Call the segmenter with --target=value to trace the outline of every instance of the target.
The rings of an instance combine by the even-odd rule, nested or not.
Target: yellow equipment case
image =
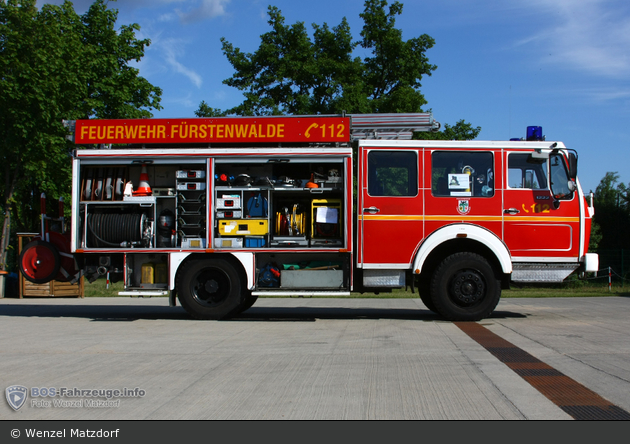
[[[219,234],[223,236],[247,236],[251,235],[256,236],[264,235],[268,234],[268,221],[265,219],[235,219],[233,220],[219,220]]]

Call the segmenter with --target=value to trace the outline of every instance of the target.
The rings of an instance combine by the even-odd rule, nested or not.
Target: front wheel
[[[242,302],[238,308],[237,311],[238,314],[244,312],[250,308],[254,305],[258,298],[259,297],[251,295],[251,292],[248,292],[245,296]]]
[[[205,259],[203,260],[196,260],[185,265],[177,280],[178,292],[178,298],[182,306],[191,316],[197,319],[209,319],[213,320],[224,319],[235,313],[238,309],[242,302],[242,282],[241,273],[228,261],[217,259]]]
[[[418,291],[422,302],[426,307],[429,310],[435,313],[437,313],[436,309],[431,297],[430,286],[430,280],[423,277],[420,280],[418,286]]]
[[[437,312],[448,320],[457,321],[477,321],[490,315],[494,310],[499,302],[501,291],[500,281],[496,277],[493,269],[485,258],[475,253],[463,252],[448,256],[437,268],[431,280],[430,292],[432,302]]]

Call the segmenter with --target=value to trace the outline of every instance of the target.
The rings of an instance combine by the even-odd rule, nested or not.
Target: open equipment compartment
[[[162,290],[164,291],[168,289],[168,255],[157,253],[129,253],[125,255],[125,289],[130,290]]]
[[[138,248],[148,249],[201,248],[206,245],[206,222],[207,218],[206,201],[207,186],[206,179],[207,160],[143,158],[137,159],[106,161],[82,160],[79,175],[79,214],[80,228],[77,233],[77,247],[84,250]],[[190,171],[194,172],[195,178],[188,177]]]
[[[346,241],[342,221],[346,203],[344,199],[344,157],[320,159],[315,157],[295,157],[288,156],[280,158],[247,159],[247,163],[219,158],[215,162],[215,215],[214,248],[340,248]]]
[[[284,290],[330,291],[349,291],[350,283],[351,260],[348,253],[316,253],[312,252],[296,253],[271,252],[257,255],[256,260],[256,289],[259,295],[263,295],[265,291]]]

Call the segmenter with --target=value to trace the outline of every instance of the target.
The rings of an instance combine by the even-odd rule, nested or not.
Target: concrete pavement
[[[43,299],[0,299],[0,389],[20,384],[30,390],[27,401],[17,412],[6,402],[0,403],[0,420],[57,420],[180,419],[257,420],[275,419],[382,420],[563,420],[572,418],[451,322],[444,321],[424,307],[419,299],[353,299],[265,298],[239,317],[228,321],[194,321],[179,307],[169,307],[166,298],[143,299],[123,298]],[[493,317],[478,323],[580,383],[622,409],[630,412],[630,297],[502,299]],[[102,391],[103,396],[32,397],[33,388],[67,389]],[[145,396],[107,398],[106,390],[135,390]]]

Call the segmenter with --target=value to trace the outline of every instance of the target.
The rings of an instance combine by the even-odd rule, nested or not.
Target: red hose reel
[[[45,216],[45,196],[42,192],[42,234],[35,237],[23,249],[20,255],[18,264],[21,272],[28,281],[37,284],[42,284],[55,280],[65,282],[71,281],[77,274],[74,257],[71,253],[70,242],[70,237],[69,233],[63,234],[48,230],[48,220],[57,220],[62,222],[62,231],[64,226],[63,209],[63,198],[59,202],[60,217],[56,219]]]

